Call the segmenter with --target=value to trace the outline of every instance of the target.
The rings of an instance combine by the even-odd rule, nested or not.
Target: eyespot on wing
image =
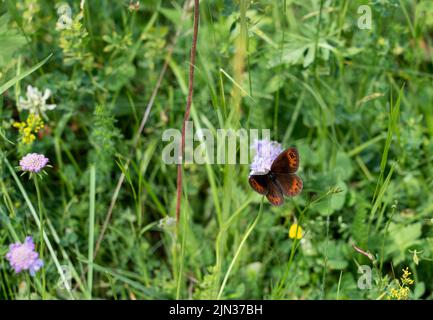
[[[272,164],[271,168],[271,172],[278,173],[294,173],[298,170],[299,166],[300,159],[298,150],[294,147],[290,147],[284,151],[279,154]]]

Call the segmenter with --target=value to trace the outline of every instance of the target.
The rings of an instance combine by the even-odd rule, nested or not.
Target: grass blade
[[[88,295],[88,299],[92,299],[93,275],[93,269],[94,247],[94,233],[95,211],[95,176],[96,172],[94,164],[90,169],[90,180],[89,211],[89,225],[88,248],[88,270],[87,277]]]
[[[38,69],[43,65],[51,58],[53,54],[52,53],[40,62],[31,68],[19,74],[4,84],[0,86],[0,94],[2,94],[11,87],[15,84],[22,79],[26,77]]]

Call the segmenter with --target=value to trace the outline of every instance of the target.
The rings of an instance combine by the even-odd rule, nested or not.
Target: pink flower
[[[32,173],[37,173],[41,171],[47,164],[49,160],[49,159],[44,156],[45,155],[34,153],[30,153],[25,156],[20,160],[20,164],[21,170],[26,171]]]
[[[39,270],[43,265],[43,261],[39,258],[39,254],[34,250],[35,246],[33,242],[32,237],[26,237],[24,244],[18,242],[10,245],[10,251],[6,254],[6,258],[16,273],[18,273],[24,270],[29,270],[31,276],[34,276],[35,272]]]

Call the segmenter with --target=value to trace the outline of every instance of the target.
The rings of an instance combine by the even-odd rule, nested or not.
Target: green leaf
[[[368,209],[366,205],[363,204],[356,206],[356,211],[352,225],[352,234],[358,246],[363,246],[366,244],[368,237],[368,229],[367,225],[368,219],[368,214],[367,216]]]
[[[118,58],[112,62],[111,67],[106,69],[106,86],[109,90],[114,91],[120,90],[124,86],[134,77],[136,73],[136,69],[133,64],[129,63],[126,59],[122,58]]]
[[[387,247],[386,251],[387,255],[392,255],[394,265],[398,264],[405,260],[406,254],[408,249],[413,246],[419,244],[419,240],[418,240],[421,235],[421,231],[422,223],[416,223],[406,226],[398,225],[400,224],[391,223],[389,229],[389,238],[391,239],[392,243]]]
[[[178,24],[181,19],[181,14],[180,10],[174,9],[160,8],[159,10],[164,16],[175,24]]]
[[[306,68],[314,62],[315,56],[315,46],[313,45],[309,45],[307,51],[306,55],[305,55],[303,63],[303,67]]]
[[[345,255],[344,244],[336,241],[330,240],[329,243],[323,242],[319,245],[320,250],[326,255],[327,259],[327,266],[331,269],[337,270],[341,270],[345,269],[348,265],[347,257]]]
[[[353,168],[352,161],[348,154],[342,151],[338,151],[336,157],[336,162],[335,171],[337,178],[341,180],[346,181],[351,177],[353,172]]]
[[[341,188],[342,191],[338,193],[332,195],[323,201],[317,204],[316,206],[316,210],[322,215],[326,216],[330,215],[336,211],[338,211],[342,209],[344,205],[346,198],[347,190],[347,186],[343,181],[339,181],[335,186]]]
[[[0,56],[0,67],[1,67],[9,63],[12,58],[13,53],[16,51],[26,43],[25,38],[17,31],[13,29],[8,26],[9,19],[9,15],[5,14],[0,17],[0,41],[1,45]]]
[[[5,83],[1,86],[0,87],[0,95],[2,94],[16,83],[22,79],[29,75],[35,71],[43,65],[50,59],[53,54],[51,54],[48,56],[40,62],[31,68],[21,73]]]

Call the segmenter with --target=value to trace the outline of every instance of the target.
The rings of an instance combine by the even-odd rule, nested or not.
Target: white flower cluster
[[[36,88],[29,85],[27,88],[27,98],[25,99],[22,97],[19,98],[18,107],[19,110],[28,110],[29,112],[37,115],[44,114],[46,111],[55,109],[57,105],[55,104],[47,104],[46,102],[51,95],[51,90],[47,89],[42,93]]]

